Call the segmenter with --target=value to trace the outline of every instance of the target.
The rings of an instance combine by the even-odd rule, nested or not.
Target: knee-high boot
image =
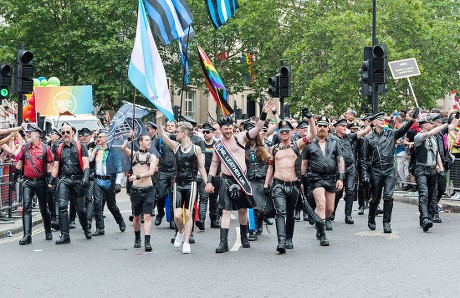
[[[278,241],[278,244],[276,250],[280,253],[285,253],[286,251],[286,226],[285,219],[282,217],[276,217],[275,221],[276,225]]]
[[[24,245],[31,244],[32,242],[31,232],[32,230],[32,221],[31,214],[29,214],[25,213],[22,218],[23,224],[23,237],[19,242],[20,245]]]
[[[79,212],[78,217],[86,238],[89,239],[93,238],[92,237],[92,235],[91,231],[88,226],[88,220],[86,210],[82,212]]]
[[[384,233],[390,233],[392,232],[391,227],[391,217],[393,205],[393,201],[384,201],[383,208],[383,225]]]
[[[58,245],[70,243],[69,228],[69,221],[67,208],[64,210],[62,212],[60,208],[59,217],[59,224],[61,233],[60,237],[56,242],[55,244]]]
[[[221,228],[220,231],[220,241],[219,246],[215,249],[216,253],[223,253],[228,251],[228,233],[229,229]]]
[[[316,222],[315,226],[317,231],[316,236],[316,238],[320,241],[320,245],[323,246],[329,246],[329,241],[326,236],[325,229],[325,221],[323,220],[320,222]]]
[[[259,210],[255,210],[256,222],[256,231],[258,235],[261,235],[263,233],[263,229],[264,215],[263,211]]]
[[[375,230],[376,226],[375,220],[378,204],[371,200],[369,203],[369,207],[368,222],[368,226],[370,230]]]
[[[250,248],[250,244],[247,235],[247,225],[240,225],[240,237],[241,243],[243,248]]]

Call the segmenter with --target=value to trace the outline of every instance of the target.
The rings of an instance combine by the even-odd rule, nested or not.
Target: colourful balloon
[[[29,119],[33,117],[34,115],[34,111],[33,111],[29,109],[27,113],[27,115]]]
[[[60,80],[56,77],[50,77],[48,80],[48,84],[51,84],[56,86],[60,86]]]
[[[41,83],[42,80],[45,80],[45,77],[38,77],[38,79]]]
[[[48,82],[46,79],[44,79],[40,81],[40,86],[47,86]]]
[[[32,93],[32,95],[28,101],[28,102],[30,105],[34,105],[35,101],[34,95]]]
[[[33,87],[41,86],[40,85],[40,81],[39,80],[34,78],[33,81]]]

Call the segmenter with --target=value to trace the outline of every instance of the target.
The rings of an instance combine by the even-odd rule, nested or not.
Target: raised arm
[[[131,156],[131,148],[130,150],[127,146],[128,144],[132,139],[134,135],[134,131],[132,130],[131,129],[129,136],[123,143],[121,147],[122,150],[129,156]]]
[[[156,115],[158,134],[162,139],[165,144],[175,152],[173,153],[175,153],[179,144],[178,142],[171,140],[169,136],[166,133],[163,128],[162,122],[163,118],[164,117],[162,112],[158,110],[156,114]]]
[[[247,138],[252,139],[254,139],[258,135],[260,131],[262,131],[265,121],[267,117],[267,114],[274,105],[274,104],[273,100],[268,100],[264,105],[262,109],[262,112],[257,123],[256,123],[255,127],[249,130],[244,136],[245,140],[243,141],[246,142]]]

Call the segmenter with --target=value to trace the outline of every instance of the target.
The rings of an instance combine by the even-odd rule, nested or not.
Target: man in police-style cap
[[[437,198],[438,176],[445,176],[445,171],[443,162],[440,155],[440,146],[444,147],[443,143],[439,144],[437,140],[437,135],[452,130],[457,126],[460,116],[460,112],[455,113],[455,120],[452,116],[447,123],[434,128],[434,119],[438,118],[440,114],[433,114],[417,120],[421,130],[414,138],[415,156],[416,161],[415,170],[415,176],[419,190],[419,210],[420,214],[419,223],[425,233],[433,226],[433,219],[440,220],[437,210]]]
[[[246,180],[244,185],[237,181],[234,175],[236,170],[232,171],[224,165],[221,169],[221,184],[219,196],[219,206],[222,207],[222,214],[219,246],[216,249],[216,253],[223,253],[228,251],[228,233],[230,226],[230,220],[231,210],[238,210],[238,216],[240,227],[241,244],[245,248],[249,248],[250,244],[247,237],[247,208],[253,207],[254,200],[246,193],[251,191],[247,190]],[[245,152],[245,145],[248,139],[254,139],[263,128],[268,113],[274,105],[274,101],[270,100],[264,104],[260,118],[253,129],[233,135],[233,120],[229,117],[219,120],[220,129],[222,132],[222,138],[219,142],[220,148],[232,153],[233,158],[232,165],[238,166],[238,174],[246,173]],[[212,183],[216,175],[219,166],[223,163],[227,165],[230,161],[224,160],[214,151],[211,165],[205,190],[209,193],[214,192],[214,187]],[[247,180],[247,177],[240,178]]]
[[[199,214],[200,220],[203,226],[205,226],[206,212],[208,208],[208,201],[209,203],[209,214],[211,222],[210,225],[211,228],[220,228],[220,215],[219,215],[217,203],[220,185],[220,167],[217,173],[212,182],[215,192],[207,194],[209,199],[207,201],[200,199],[199,206]],[[205,150],[203,151],[205,158],[205,170],[209,175],[209,170],[211,166],[213,151],[214,153],[214,146],[216,142],[214,138],[213,133],[215,129],[210,123],[206,122],[202,124],[202,129],[203,137],[205,144]]]
[[[301,120],[296,128],[298,130],[292,135],[291,139],[295,141],[302,138],[306,137],[309,131],[308,129],[309,125],[308,121],[305,119]],[[296,204],[294,216],[296,221],[300,221],[300,211],[302,208],[302,201],[298,200]],[[306,210],[303,210],[303,220],[306,221],[308,220],[308,214]],[[305,190],[309,189],[309,186],[304,184],[304,188]],[[308,198],[311,193],[306,191],[306,195]]]
[[[330,122],[327,117],[323,116],[317,120],[316,125],[317,135],[310,146],[306,147],[302,155],[302,169],[304,176],[310,181],[314,199],[316,203],[316,212],[322,221],[316,223],[316,236],[319,241],[321,246],[329,246],[329,241],[326,236],[325,227],[329,230],[332,229],[329,218],[334,211],[335,201],[335,193],[343,188],[345,165],[342,154],[342,150],[336,137],[329,134],[329,128]]]
[[[48,173],[51,172],[53,157],[50,147],[40,141],[40,135],[43,131],[35,124],[28,123],[24,129],[27,143],[23,145],[18,156],[18,162],[16,166],[16,170],[13,177],[13,181],[16,182],[19,176],[23,176],[23,183],[19,190],[22,191],[23,202],[23,213],[22,217],[23,223],[23,237],[19,242],[20,245],[32,244],[32,202],[35,195],[37,196],[41,215],[43,219],[46,240],[52,240],[51,223],[51,215],[48,206],[46,190]]]
[[[354,224],[351,214],[352,212],[353,203],[355,196],[355,184],[357,173],[355,165],[356,165],[356,152],[358,139],[370,132],[371,129],[369,124],[365,129],[355,133],[347,133],[346,130],[349,125],[346,119],[339,119],[334,125],[336,131],[335,135],[338,139],[339,144],[341,148],[345,164],[345,176],[343,181],[344,185],[342,189],[336,192],[335,197],[335,203],[333,215],[334,215],[340,200],[345,192],[345,223],[350,224]],[[331,219],[336,216],[331,215]]]
[[[361,163],[362,171],[362,182],[366,184],[370,183],[372,194],[369,204],[368,226],[370,230],[375,230],[376,226],[375,219],[377,208],[383,195],[384,204],[383,209],[383,227],[384,233],[391,233],[391,217],[393,206],[393,194],[396,182],[396,175],[394,165],[394,157],[396,140],[400,138],[406,134],[419,115],[420,109],[416,107],[413,113],[412,118],[408,116],[409,120],[403,126],[398,129],[392,130],[384,130],[385,125],[384,120],[385,113],[380,112],[368,117],[374,126],[373,132],[365,136],[362,149]]]

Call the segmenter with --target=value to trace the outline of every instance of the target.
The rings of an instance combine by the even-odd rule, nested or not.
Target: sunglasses
[[[321,127],[327,128],[329,126],[327,125],[319,124],[316,126]]]
[[[280,134],[289,134],[290,131],[288,130],[284,130],[280,131]]]
[[[106,138],[108,136],[97,136],[97,138]]]
[[[62,136],[63,135],[67,134],[71,135],[71,131],[61,131]]]
[[[203,134],[210,134],[212,132],[210,131],[203,131]]]

